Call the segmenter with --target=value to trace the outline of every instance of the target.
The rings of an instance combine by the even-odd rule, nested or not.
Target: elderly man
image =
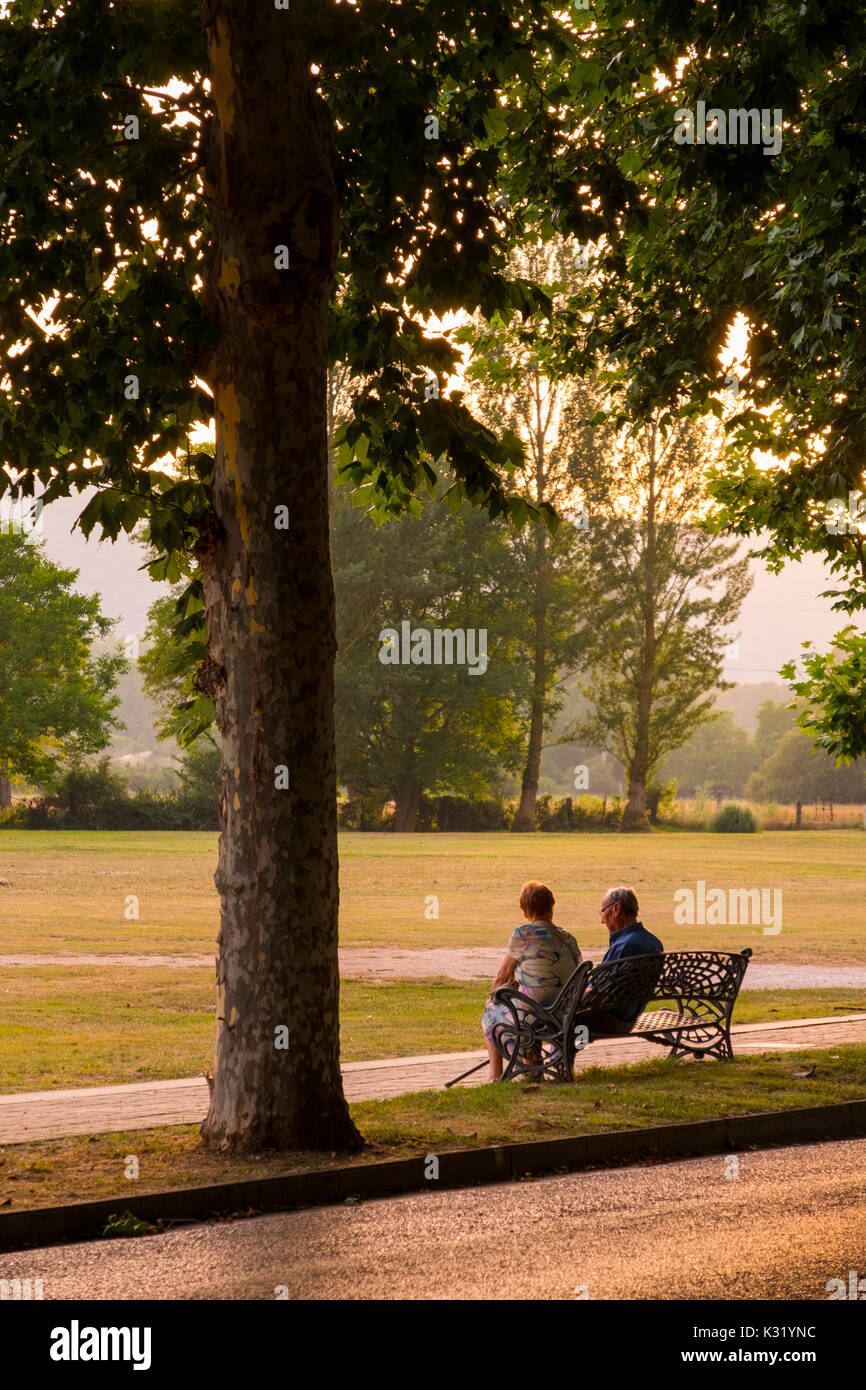
[[[639,905],[635,893],[627,887],[618,887],[607,891],[600,907],[600,916],[609,933],[609,946],[603,958],[603,963],[634,956],[662,953],[664,949],[662,942],[645,928],[638,919]],[[592,1032],[620,1034],[628,1033],[643,1006],[630,1006],[591,1014],[581,1020]]]

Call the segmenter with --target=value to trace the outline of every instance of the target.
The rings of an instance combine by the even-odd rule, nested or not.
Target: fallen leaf
[[[522,1086],[522,1091],[524,1094],[533,1091],[538,1091],[540,1088],[539,1083],[534,1083]]]
[[[593,1104],[594,1109],[595,1108],[601,1108],[601,1102],[600,1100],[596,1100]]]
[[[793,1076],[798,1079],[804,1079],[813,1077],[816,1073],[817,1069],[817,1065],[813,1065],[812,1067],[805,1070],[794,1072]]]

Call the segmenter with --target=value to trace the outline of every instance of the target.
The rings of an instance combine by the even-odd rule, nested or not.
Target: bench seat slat
[[[675,1010],[660,1009],[641,1013],[636,1020],[629,1034],[623,1036],[633,1036],[643,1033],[668,1033],[702,1027],[712,1026],[713,1020],[705,1018],[701,1019],[698,1015],[689,1012],[681,1013]]]

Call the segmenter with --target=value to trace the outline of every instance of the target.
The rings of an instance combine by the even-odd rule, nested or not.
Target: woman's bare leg
[[[490,1069],[488,1079],[491,1083],[497,1081],[501,1078],[503,1069],[503,1058],[491,1039],[487,1038],[486,1043],[490,1065]]]

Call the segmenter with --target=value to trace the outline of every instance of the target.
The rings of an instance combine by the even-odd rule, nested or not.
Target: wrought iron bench
[[[622,1036],[637,1037],[669,1047],[669,1057],[714,1055],[720,1059],[733,1058],[730,1030],[732,1012],[753,950],[746,948],[737,953],[693,951],[673,952],[621,959],[594,967],[583,992],[563,1019],[563,1051],[573,1076],[573,1060],[587,1032],[589,1042],[599,1037]],[[592,1030],[592,1015],[637,1006],[642,1010],[625,1034]],[[645,1009],[653,1001],[671,1002],[676,1008]]]
[[[545,1008],[509,985],[494,991],[495,1002],[506,1004],[511,1016],[493,1029],[493,1041],[507,1062],[501,1080],[525,1074],[560,1081],[573,1081],[575,1054],[593,1040],[615,1036],[639,1037],[669,1048],[669,1057],[713,1055],[721,1059],[733,1057],[730,1030],[732,1011],[753,950],[746,948],[739,952],[672,952],[627,958],[598,965],[583,961],[565,984],[554,1002]],[[623,1034],[594,1030],[594,1015],[637,1007],[643,1010]],[[648,1011],[646,1005],[657,1000],[676,1006]],[[445,1084],[451,1086],[487,1063],[483,1063]]]
[[[565,1046],[565,1022],[582,996],[592,969],[592,962],[585,961],[579,964],[550,1005],[544,1007],[512,986],[501,986],[494,991],[494,1000],[507,1006],[511,1016],[507,1022],[493,1026],[493,1040],[507,1062],[501,1079],[505,1080],[525,1072],[559,1081],[572,1080],[572,1071],[568,1069]],[[447,1089],[488,1064],[485,1060],[444,1084]]]

